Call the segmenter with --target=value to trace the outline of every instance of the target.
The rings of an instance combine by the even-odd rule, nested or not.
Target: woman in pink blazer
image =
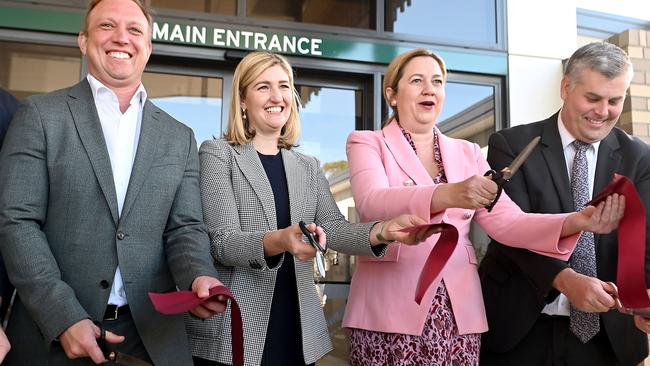
[[[480,346],[480,334],[488,329],[477,270],[477,259],[469,238],[470,222],[474,219],[490,236],[503,243],[514,245],[524,243],[525,247],[543,254],[567,260],[573,250],[580,231],[611,232],[622,215],[624,202],[622,197],[609,197],[606,204],[568,215],[539,215],[523,213],[504,193],[490,214],[485,208],[496,198],[497,185],[482,175],[490,169],[477,144],[444,136],[435,126],[445,98],[446,69],[442,59],[428,50],[417,49],[398,56],[389,66],[384,81],[385,98],[395,114],[380,131],[355,131],[349,136],[347,144],[352,190],[361,221],[381,220],[405,213],[415,214],[433,223],[442,222],[453,224],[459,231],[458,242],[448,262],[426,293],[420,306],[414,300],[418,279],[427,258],[439,235],[434,235],[418,246],[391,245],[383,258],[361,257],[352,281],[343,326],[350,328],[351,350],[350,361],[352,365],[477,365]]]

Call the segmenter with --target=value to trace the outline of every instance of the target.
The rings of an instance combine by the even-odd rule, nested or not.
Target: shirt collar
[[[573,143],[576,139],[567,129],[564,124],[561,117],[561,110],[558,114],[558,128],[562,143],[563,150],[566,150],[569,145]],[[591,144],[593,148],[595,153],[597,154],[599,146],[601,141],[596,142]]]
[[[106,86],[97,79],[90,74],[87,74],[87,79],[89,83],[93,96],[95,100],[101,99],[102,100],[111,100],[117,103],[117,97],[115,93],[110,88]],[[130,101],[130,106],[137,102],[139,102],[143,106],[146,101],[147,97],[147,93],[142,83],[140,84]]]

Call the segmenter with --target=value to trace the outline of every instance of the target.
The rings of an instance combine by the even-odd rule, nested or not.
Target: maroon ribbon
[[[615,174],[613,179],[597,197],[587,204],[594,206],[605,200],[609,195],[616,193],[625,197],[625,207],[624,216],[618,224],[618,261],[617,272],[618,296],[623,306],[627,308],[645,308],[650,307],[650,298],[648,297],[645,270],[646,246],[646,212],[639,195],[631,181],[623,175]]]
[[[178,314],[183,313],[195,308],[212,297],[222,295],[230,300],[231,310],[231,328],[232,358],[234,366],[244,366],[243,324],[240,309],[231,291],[226,286],[217,286],[210,289],[208,298],[203,299],[199,298],[194,292],[188,291],[180,291],[165,293],[154,293],[150,292],[149,296],[156,310],[163,314]]]
[[[431,251],[426,261],[422,271],[419,277],[415,295],[415,301],[420,304],[425,293],[444,267],[452,254],[458,241],[459,236],[458,231],[453,225],[446,223],[441,223],[437,224],[425,224],[403,229],[400,231],[408,232],[420,229],[426,227],[433,229],[438,229],[440,232],[440,236]]]

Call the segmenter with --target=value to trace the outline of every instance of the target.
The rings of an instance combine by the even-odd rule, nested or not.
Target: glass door
[[[145,70],[142,80],[147,92],[150,101],[179,121],[190,127],[194,132],[198,147],[205,140],[221,136],[221,128],[223,111],[224,77],[223,73],[212,70],[205,70],[198,68],[190,69],[180,68],[176,66],[164,66],[154,62]]]
[[[297,78],[296,88],[301,100],[300,116],[302,132],[297,151],[318,158],[330,185],[330,189],[342,213],[350,221],[356,221],[356,213],[350,189],[348,164],[346,154],[346,139],[351,132],[362,127],[364,116],[363,102],[365,92],[363,84],[347,82],[332,82],[332,79],[320,78],[306,79]],[[347,336],[341,325],[348,295],[350,282],[355,264],[355,257],[328,250],[326,266],[327,273],[325,278],[316,280],[316,286],[320,296],[334,350],[318,362],[318,366],[347,364],[349,351]]]

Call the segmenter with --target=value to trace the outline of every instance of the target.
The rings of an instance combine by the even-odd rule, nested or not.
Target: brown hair
[[[281,130],[281,135],[278,141],[278,148],[290,149],[295,146],[300,134],[300,123],[298,113],[298,105],[299,97],[295,89],[294,84],[293,70],[287,60],[282,56],[269,52],[252,52],[242,59],[236,68],[233,76],[230,107],[227,130],[224,137],[232,145],[243,145],[251,142],[255,135],[255,131],[250,130],[249,121],[243,118],[243,113],[241,107],[241,102],[245,95],[247,87],[251,85],[263,72],[272,67],[278,65],[287,73],[289,79],[289,83],[293,93],[293,100],[290,106],[291,110],[289,118]]]
[[[419,48],[403,53],[394,58],[387,68],[384,78],[383,86],[384,96],[386,103],[390,108],[390,101],[386,92],[389,87],[394,93],[398,93],[398,84],[403,75],[403,71],[407,64],[414,58],[423,56],[433,58],[439,65],[442,71],[443,81],[446,81],[447,75],[447,71],[444,60],[439,56],[430,50],[422,48]],[[397,107],[392,107],[393,113],[388,119],[383,122],[382,127],[384,127],[393,119],[399,119]]]
[[[149,26],[149,36],[151,37],[153,30],[153,19],[151,11],[148,5],[148,0],[131,0],[139,7],[146,18],[148,22]],[[92,0],[88,3],[87,10],[85,16],[83,29],[82,33],[87,35],[88,29],[88,22],[89,16],[91,12],[102,0]]]

